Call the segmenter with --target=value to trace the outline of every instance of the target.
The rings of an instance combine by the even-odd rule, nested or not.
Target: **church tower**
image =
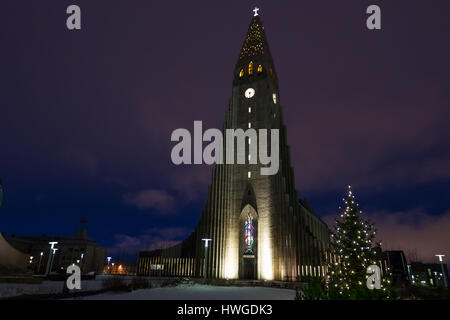
[[[206,273],[207,278],[263,280],[299,280],[303,276],[325,276],[329,231],[327,227],[304,200],[299,199],[294,183],[294,172],[290,162],[290,154],[283,122],[281,103],[277,76],[261,19],[255,9],[255,14],[251,21],[234,70],[231,96],[223,128],[224,134],[227,129],[257,130],[262,129],[272,130],[277,129],[279,133],[279,169],[275,175],[262,175],[260,168],[266,166],[252,160],[254,153],[250,154],[251,145],[259,143],[248,136],[245,140],[245,164],[217,164],[214,168],[207,202],[197,227],[190,237],[178,245],[168,249],[140,253],[139,273],[149,275],[158,268],[164,269],[163,274],[172,275],[202,276]],[[202,241],[204,238],[212,239],[206,252]],[[268,154],[278,150],[269,148]],[[236,163],[236,147],[233,156]],[[270,132],[268,146],[271,146]],[[225,140],[224,145],[230,142]]]

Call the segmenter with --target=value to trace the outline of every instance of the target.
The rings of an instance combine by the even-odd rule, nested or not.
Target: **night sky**
[[[88,218],[90,237],[109,248],[111,254],[129,254],[182,240],[195,228],[205,202],[212,168],[205,165],[175,166],[170,161],[171,132],[179,127],[193,130],[193,120],[203,120],[203,128],[221,128],[230,97],[234,68],[252,16],[252,8],[258,5],[279,79],[281,101],[298,191],[328,223],[336,217],[348,184],[352,186],[364,214],[375,221],[385,249],[403,249],[409,258],[437,261],[435,253],[450,255],[450,6],[449,0],[345,1],[332,0],[272,1],[61,1],[31,1],[3,0],[0,21],[0,174],[4,187],[4,203],[0,210],[0,231],[18,235],[73,235],[81,218]],[[69,31],[66,27],[66,7],[71,4],[80,5],[82,12],[82,31]],[[382,12],[382,31],[369,31],[366,27],[366,8],[371,4],[380,5]]]

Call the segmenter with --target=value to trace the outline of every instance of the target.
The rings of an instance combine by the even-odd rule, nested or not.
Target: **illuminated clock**
[[[255,94],[255,90],[252,88],[248,88],[245,92],[245,97],[248,98],[252,98]]]

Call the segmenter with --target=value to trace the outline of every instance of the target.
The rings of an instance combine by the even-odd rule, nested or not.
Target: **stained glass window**
[[[252,218],[251,217],[247,217],[244,228],[245,228],[245,240],[244,253],[247,254],[254,254],[254,223]]]

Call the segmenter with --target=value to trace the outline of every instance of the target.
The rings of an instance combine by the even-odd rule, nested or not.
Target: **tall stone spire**
[[[166,249],[140,253],[138,275],[188,276],[229,279],[298,280],[305,276],[324,277],[325,272],[329,233],[327,226],[311,209],[300,202],[295,185],[294,170],[290,163],[290,153],[282,114],[281,101],[275,69],[262,22],[256,7],[235,67],[230,99],[223,126],[224,130],[277,130],[278,147],[269,152],[278,152],[277,171],[271,175],[261,174],[261,168],[267,166],[259,163],[248,152],[251,144],[256,145],[260,138],[246,138],[246,163],[218,164],[213,168],[212,179],[204,209],[196,229],[186,240],[175,246]],[[202,239],[213,239],[206,250]],[[234,143],[235,137],[226,138],[225,145],[229,142]],[[236,148],[231,155],[236,160],[237,152]]]
[[[247,34],[240,52],[239,61],[249,59],[253,59],[257,56],[263,55],[265,50],[267,51],[268,48],[263,25],[261,20],[259,16],[256,16],[252,18]]]
[[[246,76],[257,75],[265,75],[269,74],[276,82],[276,75],[273,60],[270,51],[262,21],[259,15],[257,15],[252,18],[243,44],[239,56],[235,69],[235,80],[242,80],[246,78]]]

